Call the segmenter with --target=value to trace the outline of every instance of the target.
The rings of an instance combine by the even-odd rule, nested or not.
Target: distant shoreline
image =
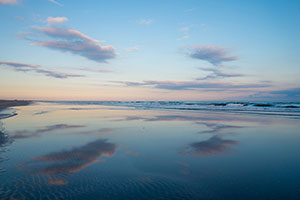
[[[34,101],[24,100],[0,100],[0,111],[4,109],[9,107],[20,106],[25,106],[30,104]]]

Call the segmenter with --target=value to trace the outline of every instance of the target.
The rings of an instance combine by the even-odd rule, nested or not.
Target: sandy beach
[[[0,200],[50,200],[54,199],[73,200],[262,200],[300,200],[300,56],[300,0],[288,1],[281,0],[237,1],[204,0],[100,1],[95,0],[81,1],[51,0],[38,1],[22,0],[0,0],[0,28],[0,77]]]

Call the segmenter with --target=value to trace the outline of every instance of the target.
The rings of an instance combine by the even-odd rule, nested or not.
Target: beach
[[[6,151],[0,153],[4,160],[0,163],[2,170],[0,177],[0,197],[7,199],[11,198],[20,199],[267,199],[297,199],[300,195],[297,182],[300,178],[298,171],[300,164],[298,157],[300,150],[298,143],[300,137],[298,116],[277,114],[267,115],[256,113],[222,111],[166,109],[149,107],[150,102],[142,103],[148,105],[148,109],[139,105],[133,106],[125,106],[128,102],[111,103],[97,102],[36,102],[28,106],[18,107],[17,115],[1,120],[2,126],[10,141],[5,147]]]
[[[16,0],[0,0],[1,25],[0,68],[0,200],[199,200],[300,200],[300,78],[300,38],[300,1],[269,0],[251,1],[190,0],[114,1],[75,1],[53,0],[38,1]]]

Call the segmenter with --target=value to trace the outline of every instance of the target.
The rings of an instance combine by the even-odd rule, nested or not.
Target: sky
[[[214,101],[231,100],[300,101],[300,0],[295,0],[153,0],[149,1],[131,0],[87,0],[83,1],[57,0],[0,0],[0,99],[61,100],[131,100]]]

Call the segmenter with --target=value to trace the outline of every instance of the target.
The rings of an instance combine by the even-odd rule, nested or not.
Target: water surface
[[[165,199],[300,199],[300,144],[300,123],[298,113],[287,109],[298,109],[297,106],[285,108],[284,113],[277,109],[271,115],[257,112],[254,113],[191,109],[163,109],[159,107],[150,107],[130,106],[124,103],[106,105],[68,102],[62,103],[41,102],[25,107],[18,107],[13,110],[14,116],[1,120],[0,155],[0,198],[5,199]]]

